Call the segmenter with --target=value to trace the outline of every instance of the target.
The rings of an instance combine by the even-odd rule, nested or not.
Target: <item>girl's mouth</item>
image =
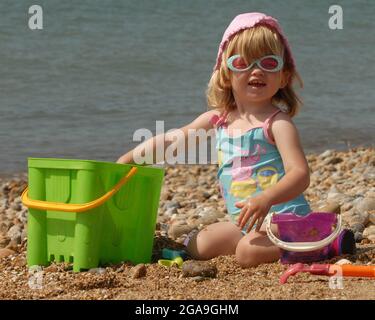
[[[264,87],[267,85],[261,81],[257,80],[253,80],[249,82],[248,85],[250,85],[252,87],[259,88]]]

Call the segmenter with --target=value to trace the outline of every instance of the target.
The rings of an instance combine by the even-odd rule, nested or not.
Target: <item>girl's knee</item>
[[[239,242],[236,249],[236,260],[241,267],[244,268],[255,267],[263,263],[268,263],[277,261],[280,257],[280,252],[278,248],[270,243],[267,237],[261,236],[256,236],[254,237],[248,237]],[[253,244],[250,243],[253,242]]]
[[[189,241],[186,245],[186,249],[188,253],[193,259],[202,260],[208,260],[212,258],[213,258],[212,245],[210,240],[206,233],[206,229],[204,229],[200,231],[195,233],[190,237]]]
[[[195,238],[190,244],[187,248],[187,251],[190,256],[194,259],[199,260],[208,260],[214,257],[212,254],[212,251],[210,247],[200,241],[197,244],[197,240]]]
[[[194,259],[205,260],[211,259],[217,256],[221,255],[234,254],[237,244],[242,237],[242,235],[238,227],[235,226],[230,223],[215,223],[217,224],[210,225],[206,227],[193,236],[192,236],[187,245],[187,251]]]
[[[251,246],[245,244],[240,242],[237,247],[236,250],[235,257],[238,264],[243,268],[247,268],[254,267],[258,266],[261,262],[259,260],[258,254],[256,249]]]

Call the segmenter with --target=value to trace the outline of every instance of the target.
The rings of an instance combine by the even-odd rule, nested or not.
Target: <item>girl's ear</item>
[[[281,82],[280,87],[281,89],[286,87],[289,82],[291,77],[291,73],[289,71],[285,70],[283,72],[282,70],[281,78]]]

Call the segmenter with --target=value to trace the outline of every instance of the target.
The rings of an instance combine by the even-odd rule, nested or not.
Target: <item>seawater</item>
[[[258,11],[272,15],[279,20],[290,43],[305,87],[299,91],[304,101],[304,107],[295,119],[306,152],[360,145],[372,145],[375,137],[374,114],[375,95],[374,82],[375,4],[371,1],[340,1],[343,11],[343,30],[331,30],[328,26],[330,4],[325,1],[200,1],[196,0],[182,1],[100,1],[96,0],[64,1],[51,0],[25,1],[3,0],[0,4],[0,131],[1,144],[0,167],[1,173],[22,172],[27,170],[27,157],[55,157],[115,161],[119,156],[137,145],[133,140],[133,132],[142,127],[155,132],[155,120],[165,120],[165,130],[182,127],[207,110],[205,91],[216,57],[218,44],[226,27],[235,15],[243,12]],[[33,31],[28,28],[28,7],[37,3],[43,7],[44,29]]]

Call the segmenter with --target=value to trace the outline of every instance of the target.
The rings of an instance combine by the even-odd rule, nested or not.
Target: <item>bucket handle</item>
[[[271,214],[267,216],[265,221],[266,227],[266,231],[269,238],[276,246],[287,251],[300,252],[305,252],[317,250],[322,248],[330,244],[339,234],[342,228],[342,218],[340,214],[338,216],[336,228],[329,236],[319,241],[313,242],[285,242],[277,238],[273,233],[271,229],[271,223],[272,217],[276,212],[272,212]]]
[[[105,194],[99,198],[87,203],[81,204],[69,204],[57,202],[51,202],[39,200],[34,200],[29,198],[28,193],[28,187],[26,187],[21,196],[22,202],[26,207],[41,210],[48,210],[70,212],[83,212],[88,210],[93,209],[101,205],[114,195],[138,170],[136,167],[133,167],[112,189]]]

